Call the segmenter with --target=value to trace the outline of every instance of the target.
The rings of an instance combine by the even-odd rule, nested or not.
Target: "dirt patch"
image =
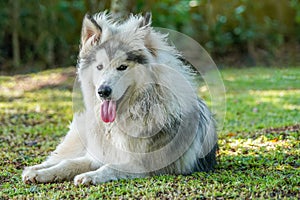
[[[261,132],[266,133],[277,133],[288,132],[286,131],[291,132],[300,132],[300,124],[296,124],[294,125],[286,126],[282,127],[272,128],[265,129]]]

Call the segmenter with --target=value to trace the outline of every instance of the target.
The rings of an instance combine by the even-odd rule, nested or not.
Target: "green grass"
[[[55,199],[87,198],[91,199],[100,198],[144,198],[148,199],[159,198],[179,199],[186,198],[262,198],[281,198],[296,199],[300,198],[300,75],[300,68],[273,69],[269,68],[251,68],[249,69],[226,69],[221,71],[227,92],[227,113],[223,130],[219,131],[219,143],[220,147],[218,155],[219,164],[213,173],[195,173],[189,176],[170,176],[170,175],[140,179],[115,181],[96,186],[82,187],[75,187],[72,182],[49,184],[26,185],[21,182],[21,174],[24,166],[32,165],[42,162],[56,146],[68,130],[68,125],[72,118],[72,81],[73,69],[62,69],[47,71],[36,74],[8,77],[0,76],[0,155],[1,159],[0,172],[0,199],[22,199],[26,198]]]

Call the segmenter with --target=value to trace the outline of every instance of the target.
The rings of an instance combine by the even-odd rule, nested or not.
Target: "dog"
[[[81,42],[78,60],[77,71],[84,104],[84,110],[75,112],[69,131],[64,139],[43,163],[25,168],[22,175],[23,181],[28,184],[35,183],[59,182],[73,179],[75,185],[82,185],[97,184],[115,180],[131,178],[140,178],[163,174],[186,175],[199,171],[207,172],[213,170],[216,164],[217,136],[214,118],[205,103],[197,95],[197,88],[193,82],[195,74],[183,60],[183,56],[168,41],[168,35],[155,31],[151,25],[152,17],[150,13],[143,15],[132,15],[125,21],[114,20],[109,12],[102,12],[92,16],[86,15],[83,20],[81,35]]]

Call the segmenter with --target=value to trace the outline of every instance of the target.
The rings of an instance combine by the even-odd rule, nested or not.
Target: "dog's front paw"
[[[77,185],[89,185],[93,184],[93,180],[91,175],[88,174],[90,173],[82,173],[84,174],[80,174],[76,176],[75,176],[74,180],[74,184]]]
[[[27,168],[25,168],[22,174],[22,179],[25,184],[36,183],[37,183],[37,182],[36,178],[38,174],[37,175],[37,171],[29,167]]]
[[[50,170],[45,169],[37,170],[36,170],[32,168],[26,168],[23,173],[22,175],[22,179],[25,184],[36,183],[45,183],[58,181],[62,180],[62,178],[57,176],[57,175]]]

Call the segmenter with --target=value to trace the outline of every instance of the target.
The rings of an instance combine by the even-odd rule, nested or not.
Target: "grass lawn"
[[[277,198],[300,199],[300,67],[280,69],[269,68],[227,69],[221,71],[227,93],[227,113],[223,130],[219,130],[219,147],[218,158],[219,162],[216,170],[211,173],[195,173],[189,176],[163,176],[140,179],[115,181],[96,186],[82,187],[75,187],[72,182],[67,182],[55,184],[46,184],[26,185],[21,182],[21,175],[23,167],[40,163],[53,151],[67,131],[72,117],[72,87],[74,75],[74,69],[61,69],[42,72],[35,74],[13,76],[13,77],[0,76],[0,159],[0,199],[36,199],[109,198],[143,198],[149,199],[158,198],[178,199],[187,198],[226,198]]]

